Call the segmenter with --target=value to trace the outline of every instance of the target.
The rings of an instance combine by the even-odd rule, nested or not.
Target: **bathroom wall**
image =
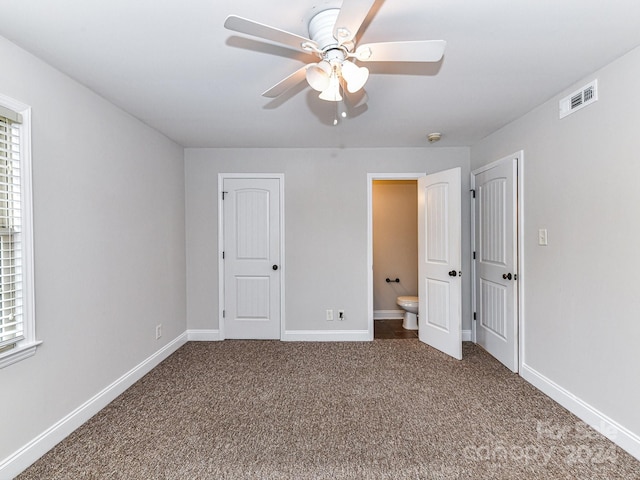
[[[373,274],[374,314],[375,318],[388,318],[389,314],[384,312],[401,311],[395,302],[398,295],[417,295],[418,288],[417,185],[416,180],[375,180],[373,184]],[[387,283],[385,278],[399,278],[401,283]]]

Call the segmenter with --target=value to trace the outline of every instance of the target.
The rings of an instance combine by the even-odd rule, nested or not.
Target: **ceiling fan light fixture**
[[[359,67],[349,61],[344,61],[342,65],[342,75],[346,83],[348,93],[354,93],[363,88],[368,79],[369,71],[366,67]]]
[[[323,100],[329,101],[338,102],[342,100],[342,96],[340,92],[340,83],[338,77],[332,74],[329,81],[329,86],[325,90],[320,93],[319,98]]]
[[[330,80],[333,70],[331,66],[328,62],[324,60],[318,63],[309,64],[306,70],[306,78],[309,85],[314,89],[320,92],[322,92],[330,86]]]

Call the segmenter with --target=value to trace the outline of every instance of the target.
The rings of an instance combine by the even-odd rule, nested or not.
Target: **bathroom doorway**
[[[382,338],[417,338],[417,331],[402,329],[404,311],[396,302],[397,296],[418,296],[418,250],[417,179],[424,176],[424,173],[371,174],[369,176],[369,223],[371,274],[369,278],[369,301],[370,335],[372,339],[376,336]]]

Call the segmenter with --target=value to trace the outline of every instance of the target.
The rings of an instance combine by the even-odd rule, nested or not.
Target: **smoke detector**
[[[429,143],[434,143],[440,140],[443,134],[435,132],[427,135],[427,140],[428,138]]]

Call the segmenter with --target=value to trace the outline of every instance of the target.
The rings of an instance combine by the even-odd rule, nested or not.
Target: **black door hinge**
[[[475,189],[471,189],[470,192],[472,193],[472,197],[475,198],[476,198],[476,193]]]
[[[222,199],[224,202],[225,198],[225,194],[229,192],[226,191],[222,191]]]
[[[222,255],[222,259],[225,259],[225,253],[223,250]]]
[[[473,314],[473,319],[476,320],[477,320],[477,315],[475,311]]]
[[[473,258],[475,261],[476,257],[476,253],[474,250],[473,254]]]
[[[223,318],[225,318],[226,311],[224,309],[222,313]]]

